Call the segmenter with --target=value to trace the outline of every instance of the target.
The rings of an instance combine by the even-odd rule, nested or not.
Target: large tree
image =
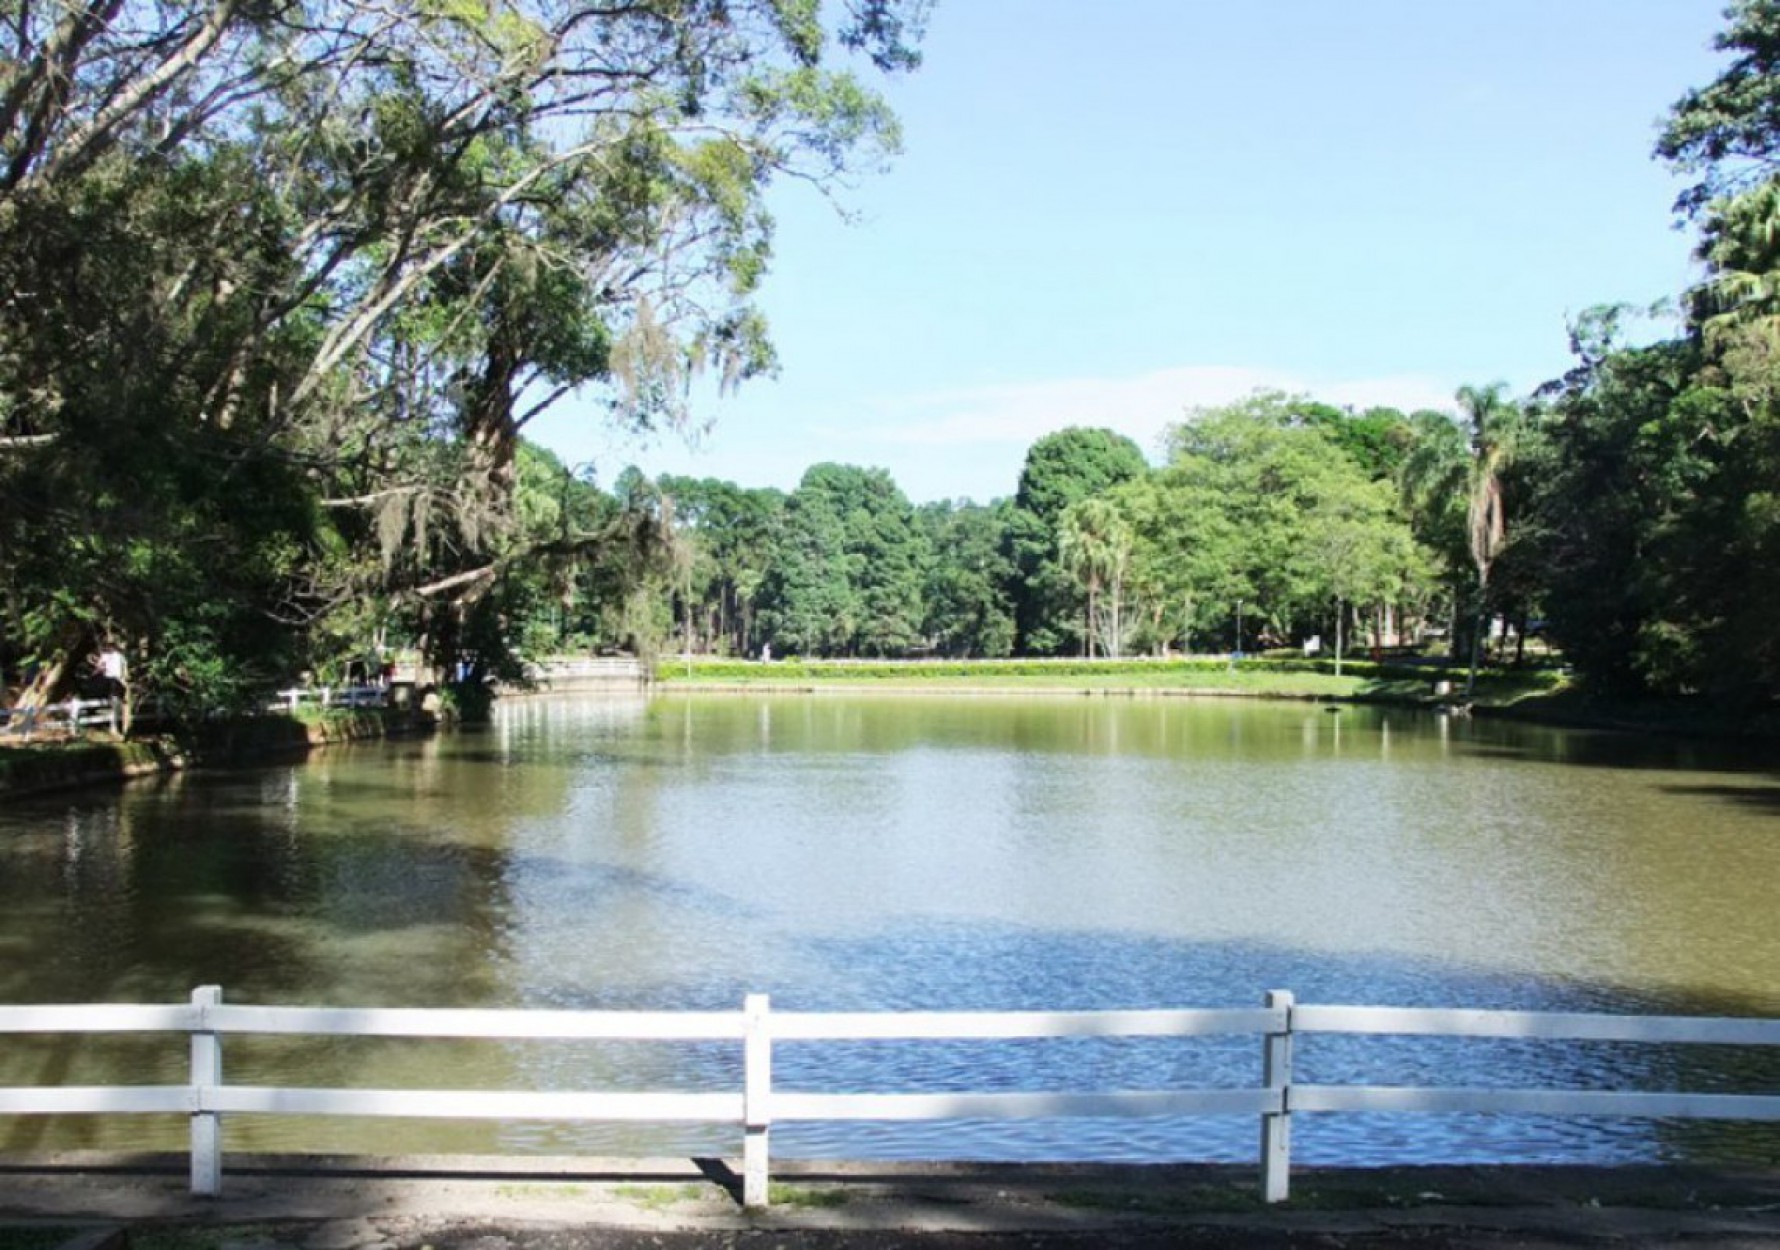
[[[1731,54],[1731,61],[1709,85],[1688,91],[1672,108],[1656,146],[1656,154],[1681,173],[1695,179],[1679,198],[1677,208],[1694,215],[1715,202],[1747,192],[1780,173],[1780,5],[1774,0],[1734,0],[1726,11],[1727,27],[1714,37],[1715,49]]]
[[[1475,574],[1467,694],[1474,688],[1488,613],[1491,575],[1509,540],[1508,511],[1503,482],[1505,473],[1530,433],[1524,408],[1507,397],[1505,383],[1460,387],[1455,397],[1460,416],[1458,424],[1429,421],[1419,428],[1420,439],[1401,469],[1406,493],[1420,511],[1438,517],[1463,507],[1465,549]]]
[[[1063,566],[1058,540],[1063,514],[1072,504],[1142,475],[1149,470],[1140,448],[1128,438],[1107,428],[1071,427],[1040,438],[1028,449],[1008,526],[1009,555],[1016,574],[1015,606],[1019,649],[1027,653],[1050,654],[1088,646],[1082,610],[1083,593],[1080,583]]]
[[[1197,601],[1227,610],[1240,607],[1278,642],[1317,625],[1332,606],[1339,638],[1352,607],[1392,604],[1418,574],[1420,562],[1406,522],[1390,504],[1387,487],[1371,478],[1361,459],[1342,454],[1320,421],[1302,419],[1303,401],[1263,392],[1225,406],[1198,410],[1168,432],[1170,463],[1162,475],[1163,489],[1194,522],[1185,528],[1176,520],[1141,527],[1162,534],[1179,532],[1180,566],[1161,578]]]
[[[926,536],[916,524],[914,510],[885,470],[827,463],[812,466],[787,501],[773,561],[762,591],[764,629],[779,651],[829,655],[902,655],[918,648],[925,611],[921,596],[928,556]]]
[[[1012,572],[1006,552],[1005,536],[1011,504],[1004,500],[992,505],[944,502],[923,505],[916,513],[931,551],[924,588],[926,611],[925,633],[933,648],[942,655],[1000,657],[1010,654],[1015,643],[1010,581]]]
[[[1135,542],[1133,527],[1116,503],[1104,496],[1091,496],[1072,503],[1061,515],[1058,531],[1058,563],[1080,583],[1086,598],[1083,632],[1089,659],[1100,653],[1116,659],[1123,655],[1127,637],[1128,590]]]
[[[662,492],[672,500],[675,522],[693,543],[693,603],[688,605],[698,621],[693,646],[746,655],[756,650],[755,621],[760,591],[768,570],[785,500],[781,492],[770,489],[745,489],[732,482],[665,475],[657,482]]]
[[[252,610],[301,627],[374,598],[462,615],[514,560],[516,453],[528,420],[567,392],[591,385],[617,419],[639,427],[683,418],[689,377],[704,369],[727,384],[772,366],[764,324],[752,301],[771,246],[763,192],[781,174],[830,182],[895,147],[894,119],[842,59],[856,53],[882,70],[911,67],[923,0],[631,0],[594,9],[545,1],[380,7],[344,0],[271,7],[236,3],[141,5],[95,0],[71,6],[17,6],[0,31],[0,523],[15,540],[0,557],[13,653],[64,673],[108,631],[146,653],[164,651],[171,636],[107,579],[60,579],[16,558],[63,530],[102,536],[118,529],[103,511],[119,491],[106,475],[153,441],[210,473],[215,509],[201,526],[181,523],[174,491],[135,491],[130,526],[213,568],[180,534],[252,533],[267,584],[244,595]],[[243,485],[282,473],[306,485],[321,507],[262,525],[252,517],[266,494]],[[53,517],[25,500],[29,487],[60,502]]]

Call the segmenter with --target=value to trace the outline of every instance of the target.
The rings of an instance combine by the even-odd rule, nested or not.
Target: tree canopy
[[[896,121],[860,73],[915,66],[925,0],[632,0],[593,9],[534,0],[383,6],[336,0],[270,7],[243,3],[139,5],[95,0],[71,6],[18,6],[0,26],[0,526],[7,659],[33,664],[37,696],[58,687],[104,637],[190,683],[205,669],[249,674],[302,662],[305,649],[396,620],[442,646],[516,568],[558,558],[567,533],[534,542],[517,510],[521,437],[531,419],[568,393],[592,388],[614,420],[637,428],[685,421],[689,379],[703,372],[730,386],[775,364],[755,295],[771,252],[765,188],[786,175],[825,184],[880,164],[899,144]]]

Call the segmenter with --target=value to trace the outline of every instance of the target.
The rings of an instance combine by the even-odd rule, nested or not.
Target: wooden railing
[[[53,704],[0,710],[0,734],[13,735],[29,739],[39,733],[60,730],[76,734],[86,729],[102,727],[114,734],[120,730],[122,703],[114,698],[81,700],[76,698]]]
[[[184,1114],[190,1116],[191,1188],[197,1194],[216,1195],[222,1187],[222,1117],[236,1114],[718,1123],[740,1128],[745,1205],[767,1205],[771,1128],[789,1121],[1234,1115],[1259,1117],[1261,1190],[1268,1203],[1288,1197],[1292,1118],[1299,1113],[1490,1113],[1695,1119],[1780,1120],[1780,1095],[1634,1091],[1303,1084],[1293,1081],[1293,1040],[1306,1034],[1368,1034],[1747,1046],[1780,1046],[1780,1020],[1641,1016],[1294,1004],[1291,994],[1275,990],[1259,1008],[1065,1012],[819,1013],[772,1012],[766,996],[748,996],[741,1011],[685,1012],[369,1009],[228,1005],[217,987],[202,987],[187,1005],[0,1006],[0,1034],[178,1033],[190,1037],[190,1076],[186,1085],[0,1087],[0,1115]],[[235,1035],[734,1042],[742,1048],[742,1089],[725,1092],[299,1088],[228,1084],[223,1077],[222,1040]],[[773,1051],[779,1043],[837,1043],[890,1040],[1039,1039],[1131,1037],[1198,1038],[1253,1035],[1261,1045],[1261,1083],[1255,1087],[1056,1092],[837,1094],[778,1089],[773,1082]]]
[[[337,687],[328,686],[291,688],[277,692],[276,701],[269,705],[267,711],[296,713],[301,706],[310,705],[323,709],[381,707],[388,705],[389,691],[384,685],[348,685]]]

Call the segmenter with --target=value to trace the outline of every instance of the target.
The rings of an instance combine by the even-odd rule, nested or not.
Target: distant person
[[[770,663],[772,659],[772,650],[769,642],[761,647],[760,657],[761,663]]]
[[[109,645],[98,655],[98,665],[103,685],[103,694],[109,698],[120,698],[124,692],[127,669],[124,655],[117,647]]]

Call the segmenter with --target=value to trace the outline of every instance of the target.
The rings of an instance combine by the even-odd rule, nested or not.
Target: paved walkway
[[[199,1245],[206,1250],[488,1250],[608,1250],[736,1248],[926,1247],[953,1248],[1132,1246],[1386,1247],[1554,1247],[1592,1244],[1780,1248],[1780,1170],[1456,1168],[1300,1171],[1288,1206],[1265,1209],[1255,1199],[1253,1169],[1205,1166],[781,1164],[771,1212],[751,1214],[738,1207],[734,1174],[718,1162],[414,1158],[375,1160],[271,1160],[233,1170],[219,1199],[193,1199],[176,1159],[95,1154],[0,1162],[0,1227],[54,1223],[72,1234],[117,1227],[135,1247]]]

